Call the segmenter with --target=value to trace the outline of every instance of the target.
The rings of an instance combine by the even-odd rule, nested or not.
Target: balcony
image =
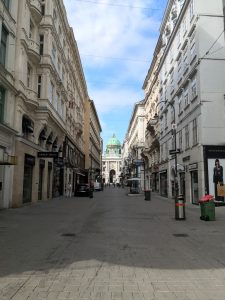
[[[26,87],[26,91],[25,94],[26,92],[27,103],[28,103],[33,107],[38,107],[39,103],[38,102],[37,93],[31,89],[27,88]]]
[[[37,42],[28,37],[28,36],[24,28],[22,28],[22,36],[21,40],[25,47],[28,55],[31,61],[35,64],[39,63],[40,62],[39,45]]]
[[[42,18],[41,7],[40,1],[38,0],[30,0],[30,5],[31,13],[37,24],[39,24]]]

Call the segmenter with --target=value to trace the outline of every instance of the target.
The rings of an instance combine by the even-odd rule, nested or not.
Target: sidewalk
[[[125,189],[120,188],[105,188],[104,192],[94,192],[94,199],[86,198],[63,198],[41,203],[23,208],[0,212],[0,300],[7,300],[55,300],[59,299],[82,300],[88,299],[95,300],[123,299],[128,300],[160,300],[165,299],[178,300],[224,300],[225,296],[225,207],[216,207],[216,221],[208,222],[200,220],[200,207],[187,203],[186,212],[186,220],[182,221],[175,220],[174,215],[175,211],[174,200],[161,197],[152,193],[152,201],[144,201],[144,197],[127,197]]]

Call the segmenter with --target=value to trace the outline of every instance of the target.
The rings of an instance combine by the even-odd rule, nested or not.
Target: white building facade
[[[221,163],[225,168],[225,115],[224,111],[225,77],[224,26],[223,1],[197,0],[169,0],[160,29],[160,38],[162,42],[160,63],[158,68],[159,84],[159,93],[157,111],[159,115],[160,132],[159,136],[160,152],[159,175],[159,189],[162,196],[170,197],[174,196],[175,182],[175,158],[168,153],[175,148],[175,138],[178,150],[177,161],[179,193],[184,195],[186,200],[194,204],[198,203],[199,197],[206,193],[215,194],[215,185],[213,181],[213,171],[215,159],[219,159]]]
[[[17,207],[27,203],[31,203],[65,194],[66,185],[70,182],[74,192],[76,184],[85,178],[85,155],[84,122],[90,120],[89,115],[85,120],[86,104],[89,100],[86,83],[76,42],[73,31],[68,22],[63,0],[0,0],[0,136],[0,208]]]
[[[15,112],[15,100],[17,92],[15,88],[15,61],[16,41],[17,23],[18,1],[14,1],[13,5],[8,1],[0,1],[0,209],[9,208],[12,204],[12,190],[14,167],[15,162],[16,164],[15,155],[15,137],[17,133],[15,129],[15,120],[14,116]]]
[[[125,184],[127,179],[135,178],[139,178],[140,182],[138,187],[140,192],[144,190],[146,185],[145,176],[145,169],[144,160],[142,154],[144,148],[145,136],[146,123],[145,112],[145,106],[144,101],[140,101],[135,104],[131,118],[128,127],[124,143],[123,152],[123,173]],[[149,185],[149,183],[146,184]]]
[[[121,145],[120,141],[116,138],[115,134],[113,134],[112,138],[109,140],[106,146],[106,150],[103,156],[102,157],[102,179],[104,184],[116,184],[121,182],[122,161],[121,150]]]

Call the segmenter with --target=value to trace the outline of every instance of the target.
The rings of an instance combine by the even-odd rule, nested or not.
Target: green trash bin
[[[199,201],[200,205],[201,213],[200,219],[202,220],[209,221],[214,221],[215,219],[215,206],[214,199],[212,195],[204,195]]]

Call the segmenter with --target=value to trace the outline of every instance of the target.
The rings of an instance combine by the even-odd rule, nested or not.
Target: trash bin
[[[151,190],[149,189],[150,190],[146,190],[144,191],[145,195],[145,199],[146,201],[150,201],[151,199]]]
[[[175,219],[178,220],[184,220],[186,218],[185,213],[185,202],[184,197],[183,195],[179,195],[175,200]]]
[[[214,197],[211,195],[204,195],[199,201],[201,210],[201,214],[200,218],[201,220],[210,221],[214,221],[215,219],[215,208]]]

